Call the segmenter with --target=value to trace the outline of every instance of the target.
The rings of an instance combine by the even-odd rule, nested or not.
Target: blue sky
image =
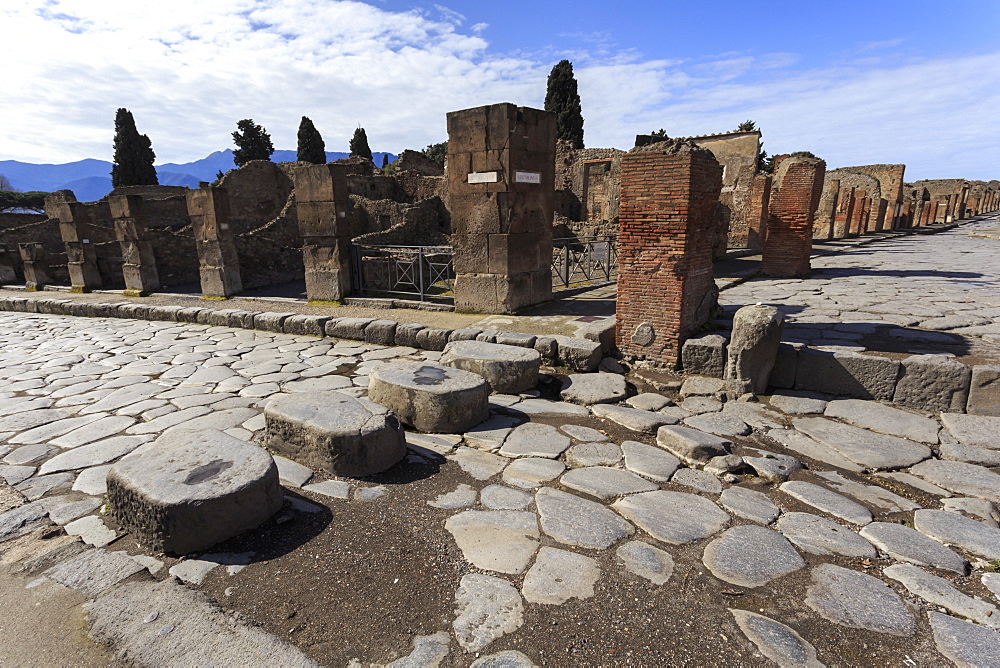
[[[157,3],[126,0],[11,0],[0,4],[0,55],[6,71],[0,81],[0,158],[52,163],[87,158],[110,159],[115,109],[123,105],[134,112],[140,131],[150,135],[159,162],[184,162],[232,145],[230,135],[238,119],[250,117],[267,128],[278,148],[294,148],[299,117],[310,116],[332,150],[345,150],[354,127],[364,125],[374,149],[397,152],[445,139],[445,112],[500,101],[541,107],[547,73],[558,59],[572,59],[580,84],[587,146],[629,148],[635,134],[663,128],[673,137],[728,131],[747,118],[757,121],[769,153],[811,150],[833,167],[884,162],[907,164],[907,178],[1000,178],[1000,0],[838,2],[629,2],[343,0],[167,0]]]

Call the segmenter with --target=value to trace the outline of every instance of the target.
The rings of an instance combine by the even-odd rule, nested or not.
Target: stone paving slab
[[[811,569],[812,583],[807,591],[806,604],[827,620],[843,626],[906,637],[912,636],[916,630],[916,620],[901,598],[888,586],[877,578],[832,564],[822,564]]]
[[[925,445],[893,436],[878,434],[859,428],[822,418],[798,418],[792,421],[795,429],[826,445],[857,464],[875,470],[884,470],[905,468],[929,458],[932,451]]]
[[[634,527],[603,505],[556,489],[546,487],[539,490],[534,497],[539,514],[541,527],[545,534],[564,544],[580,547],[598,549],[605,549],[621,539],[634,534]]]
[[[779,489],[789,495],[817,509],[854,524],[859,525],[867,524],[873,520],[872,513],[865,507],[843,496],[818,485],[803,481],[789,481],[781,485]]]
[[[663,542],[675,545],[679,545],[706,538],[720,531],[731,522],[731,517],[709,500],[693,494],[660,490],[638,494],[618,500],[612,506],[617,512],[634,523],[654,538]]]
[[[824,665],[818,661],[815,648],[791,628],[765,616],[744,610],[730,609],[738,626],[765,656],[780,666],[799,666],[803,668],[818,668]]]

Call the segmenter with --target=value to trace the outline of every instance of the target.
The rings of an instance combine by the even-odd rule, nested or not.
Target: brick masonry
[[[815,158],[786,157],[776,160],[775,171],[770,200],[767,234],[762,255],[762,271],[765,275],[781,277],[802,277],[810,274],[810,258],[812,247],[814,213],[817,209],[822,192],[826,163]]]

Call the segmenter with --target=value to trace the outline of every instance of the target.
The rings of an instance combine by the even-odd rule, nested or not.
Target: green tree
[[[124,108],[119,108],[116,112],[113,162],[111,174],[113,188],[146,185],[158,185],[158,179],[154,166],[155,154],[151,147],[151,142],[147,135],[140,135],[137,130],[132,113]]]
[[[769,155],[762,145],[757,154],[757,171],[763,173],[768,174],[773,173],[773,167],[774,157]]]
[[[448,143],[447,140],[439,143],[429,145],[420,152],[424,155],[443,167],[446,160]]]
[[[554,66],[548,77],[546,97],[544,106],[545,110],[556,113],[556,124],[557,138],[569,141],[574,148],[579,149],[584,148],[584,124],[577,82],[573,73],[572,63],[568,60],[562,60]]]
[[[790,154],[790,157],[804,157],[809,158],[820,159],[816,155],[809,151],[798,151]]]
[[[0,191],[15,191],[11,183],[8,178],[4,175],[0,174]]]
[[[665,130],[662,128],[657,131],[649,133],[649,135],[654,142],[663,141],[669,139]]]
[[[349,145],[350,153],[350,157],[363,157],[372,162],[373,156],[368,141],[367,135],[364,128],[358,127],[355,131]]]
[[[254,123],[252,119],[244,119],[237,122],[238,131],[232,133],[233,140],[237,148],[234,152],[234,162],[238,168],[253,160],[269,160],[274,150],[270,136],[263,127]]]
[[[39,191],[19,192],[8,190],[0,190],[0,212],[19,210],[33,210],[39,212],[44,211],[44,198],[50,193]]]
[[[739,124],[735,132],[751,132],[757,130],[756,126],[755,121],[751,120],[747,120]]]
[[[320,134],[309,117],[302,116],[298,130],[297,139],[297,160],[303,162],[309,162],[315,164],[324,164],[327,162],[325,149],[325,144]]]
[[[381,168],[384,169],[388,167],[389,163],[388,154],[384,153],[383,156]]]

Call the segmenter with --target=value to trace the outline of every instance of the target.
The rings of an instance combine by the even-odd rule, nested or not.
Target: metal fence
[[[358,294],[371,296],[375,295],[417,297],[422,301],[435,300],[452,300],[454,282],[453,255],[452,246],[385,246],[353,244],[351,248],[351,263],[353,291]]]
[[[561,238],[553,240],[552,277],[553,290],[558,290],[578,287],[586,285],[617,282],[618,264],[618,252],[617,235],[604,235],[601,236]]]

